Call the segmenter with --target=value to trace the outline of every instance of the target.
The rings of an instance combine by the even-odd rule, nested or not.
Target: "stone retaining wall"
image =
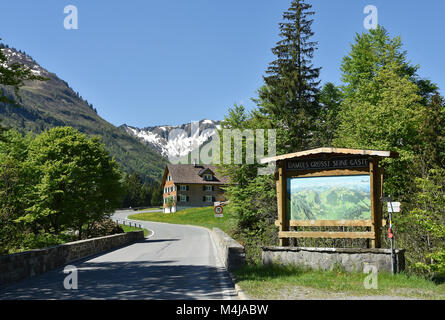
[[[213,228],[212,232],[212,236],[214,240],[219,256],[227,270],[231,271],[245,264],[245,251],[244,247],[221,230],[217,228]]]
[[[349,272],[363,272],[365,264],[376,266],[379,272],[392,272],[391,265],[391,249],[365,249],[343,248],[313,248],[291,247],[262,247],[262,264],[290,264],[297,265],[314,269],[331,270],[335,267],[338,266]],[[404,249],[397,249],[395,252],[395,258],[396,272],[404,271],[405,265]]]
[[[131,232],[96,238],[78,241],[59,245],[51,247],[7,255],[0,256],[0,285],[17,281],[61,267],[68,264],[73,261],[134,242],[145,238],[143,231]]]

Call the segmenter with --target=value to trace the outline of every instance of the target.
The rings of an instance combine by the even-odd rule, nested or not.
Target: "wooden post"
[[[379,166],[380,180],[380,199],[383,195],[383,185],[384,173],[384,169],[380,167]]]
[[[285,231],[289,231],[289,220],[287,214],[287,182],[283,166],[284,166],[283,162],[279,162],[278,174],[279,178],[277,187],[278,207],[278,218],[280,225],[280,232]],[[289,238],[280,238],[280,246],[289,246]]]
[[[383,205],[381,199],[383,196],[383,186],[384,172],[383,168],[382,168],[378,166],[378,171],[379,175],[378,176],[379,186],[378,203],[378,214],[377,221],[379,242],[378,244],[378,248],[381,248],[381,237],[383,225]]]
[[[374,235],[374,239],[372,239],[371,244],[372,248],[381,248],[381,226],[382,222],[381,209],[380,198],[381,188],[380,184],[381,178],[381,174],[378,167],[378,159],[372,158],[369,163],[370,165],[369,174],[370,172],[370,178],[371,206],[371,218],[372,222],[371,231]]]

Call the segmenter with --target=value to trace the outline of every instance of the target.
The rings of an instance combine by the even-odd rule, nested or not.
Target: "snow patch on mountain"
[[[37,76],[46,76],[50,73],[43,68],[39,65],[29,56],[25,53],[19,52],[11,48],[5,47],[0,47],[0,48],[7,59],[7,64],[4,63],[2,66],[8,68],[11,64],[18,63],[25,66],[30,69],[33,74]]]
[[[204,119],[198,122],[199,128],[196,124],[190,123],[177,126],[168,126],[166,125],[142,128],[133,127],[125,124],[120,127],[129,134],[137,138],[142,142],[166,158],[181,157],[186,155],[193,151],[212,139],[212,135],[213,137],[221,127],[219,121]]]

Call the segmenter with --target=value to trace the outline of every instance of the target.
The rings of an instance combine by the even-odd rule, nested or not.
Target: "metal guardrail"
[[[118,208],[114,211],[136,211],[146,209],[148,209],[146,210],[151,209],[158,208],[160,206],[153,206],[149,207],[143,206],[145,207],[136,207],[122,208]]]
[[[128,222],[128,226],[143,229],[141,224],[139,222],[139,224],[134,221],[132,221],[125,219],[122,220],[116,219],[114,221],[119,224],[126,226],[127,226],[126,222],[127,224]],[[119,222],[121,221],[122,223]],[[132,224],[133,222],[133,226]]]

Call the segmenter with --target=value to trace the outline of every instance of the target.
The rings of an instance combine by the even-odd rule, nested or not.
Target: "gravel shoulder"
[[[375,294],[371,288],[369,294],[359,294],[348,292],[335,292],[308,287],[293,285],[272,284],[262,285],[242,281],[237,284],[246,292],[250,299],[267,300],[445,300],[445,294],[435,294],[427,290],[402,288],[393,290],[390,294]]]

